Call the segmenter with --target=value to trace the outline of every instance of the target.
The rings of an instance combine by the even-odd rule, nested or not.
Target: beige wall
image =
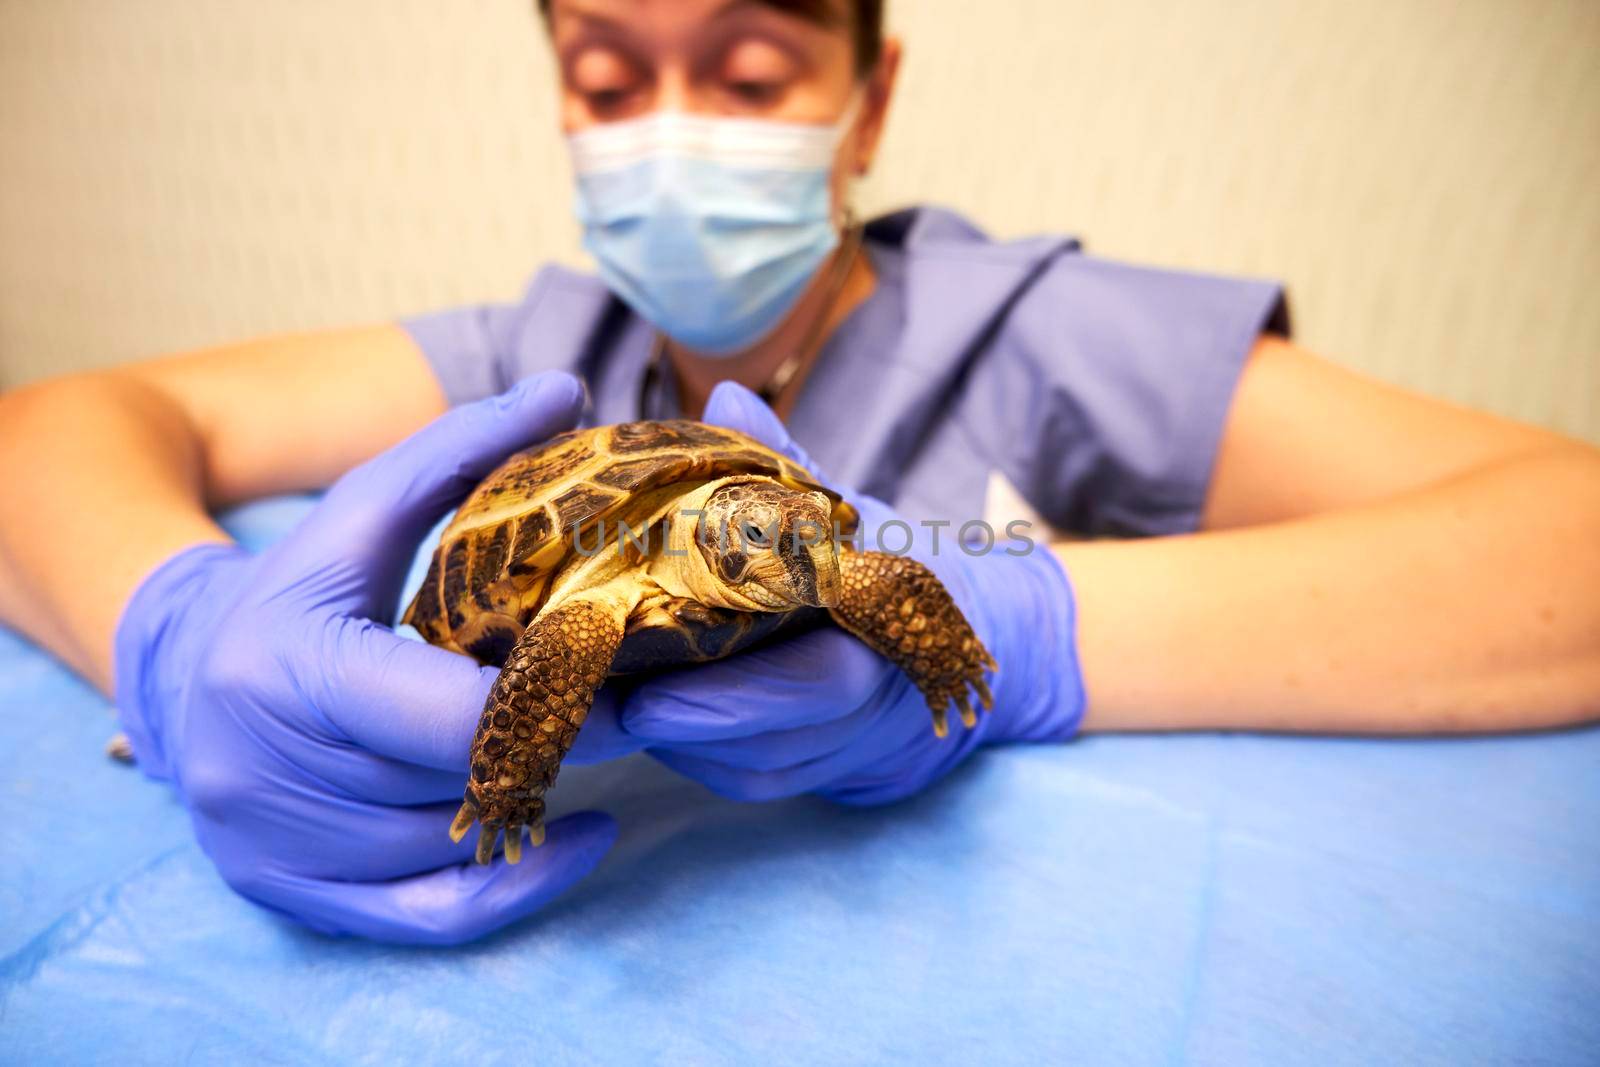
[[[1382,377],[1600,439],[1600,4],[1590,0],[1130,0],[890,0],[910,51],[899,109],[866,208],[930,199],[961,208],[1001,235],[1060,229],[1084,235],[1093,251],[1147,262],[1286,278],[1303,342]],[[379,319],[422,308],[512,295],[541,258],[578,258],[544,50],[524,0],[0,0],[0,383],[267,331]]]

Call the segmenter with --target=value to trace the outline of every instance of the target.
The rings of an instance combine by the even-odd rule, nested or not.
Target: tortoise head
[[[697,546],[715,580],[768,610],[780,611],[802,606],[827,607],[837,605],[840,593],[839,563],[832,522],[833,502],[822,492],[796,490],[769,480],[750,480],[721,485],[707,499],[701,519]]]

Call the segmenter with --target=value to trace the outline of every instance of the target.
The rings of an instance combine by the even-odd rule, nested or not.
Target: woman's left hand
[[[1074,646],[1074,600],[1066,574],[1047,547],[1000,545],[974,556],[955,542],[952,531],[909,524],[880,501],[845,492],[862,513],[862,526],[869,549],[886,523],[900,521],[886,541],[897,548],[907,528],[916,534],[909,554],[935,570],[1001,668],[991,680],[995,705],[969,729],[952,719],[950,737],[936,737],[926,700],[901,670],[837,627],[831,626],[720,661],[647,681],[626,697],[623,728],[665,764],[730,798],[758,801],[814,792],[844,803],[866,805],[902,800],[945,775],[982,743],[1063,740],[1074,734],[1084,707],[1084,692]],[[815,466],[789,437],[782,424],[754,394],[728,382],[713,391],[704,420],[744,432],[815,472]]]

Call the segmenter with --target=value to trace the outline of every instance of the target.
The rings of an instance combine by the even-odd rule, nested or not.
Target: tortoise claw
[[[511,826],[506,829],[504,856],[507,863],[513,865],[519,864],[522,856],[522,844],[523,826]]]
[[[493,857],[498,837],[500,832],[498,828],[485,825],[481,829],[476,848],[475,857],[476,862],[481,865],[486,865],[490,863]]]
[[[479,822],[480,808],[469,798],[462,803],[451,825],[449,833],[452,841],[460,843],[475,824],[480,826],[480,832],[473,857],[477,863],[487,865],[492,861],[502,827]],[[520,862],[523,850],[523,835],[525,831],[532,846],[537,848],[545,842],[545,829],[542,816],[527,824],[508,824],[504,826],[505,836],[504,856],[507,862],[514,865]]]
[[[469,801],[464,801],[450,826],[449,834],[452,842],[458,843],[462,841],[476,820],[478,813],[478,808]]]

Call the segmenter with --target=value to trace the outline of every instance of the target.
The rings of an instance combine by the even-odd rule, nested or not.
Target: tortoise
[[[510,457],[475,488],[442,533],[424,581],[402,617],[428,642],[500,668],[471,743],[469,781],[449,835],[458,842],[479,822],[476,860],[490,863],[503,830],[507,862],[519,862],[524,831],[535,846],[543,842],[544,801],[604,679],[613,675],[716,659],[743,649],[789,626],[831,620],[904,669],[926,698],[937,735],[945,737],[952,703],[968,728],[977,722],[968,688],[986,709],[991,700],[983,672],[997,666],[933,571],[908,556],[863,550],[856,509],[790,460],[737,431],[686,420],[634,422],[570,431]]]

